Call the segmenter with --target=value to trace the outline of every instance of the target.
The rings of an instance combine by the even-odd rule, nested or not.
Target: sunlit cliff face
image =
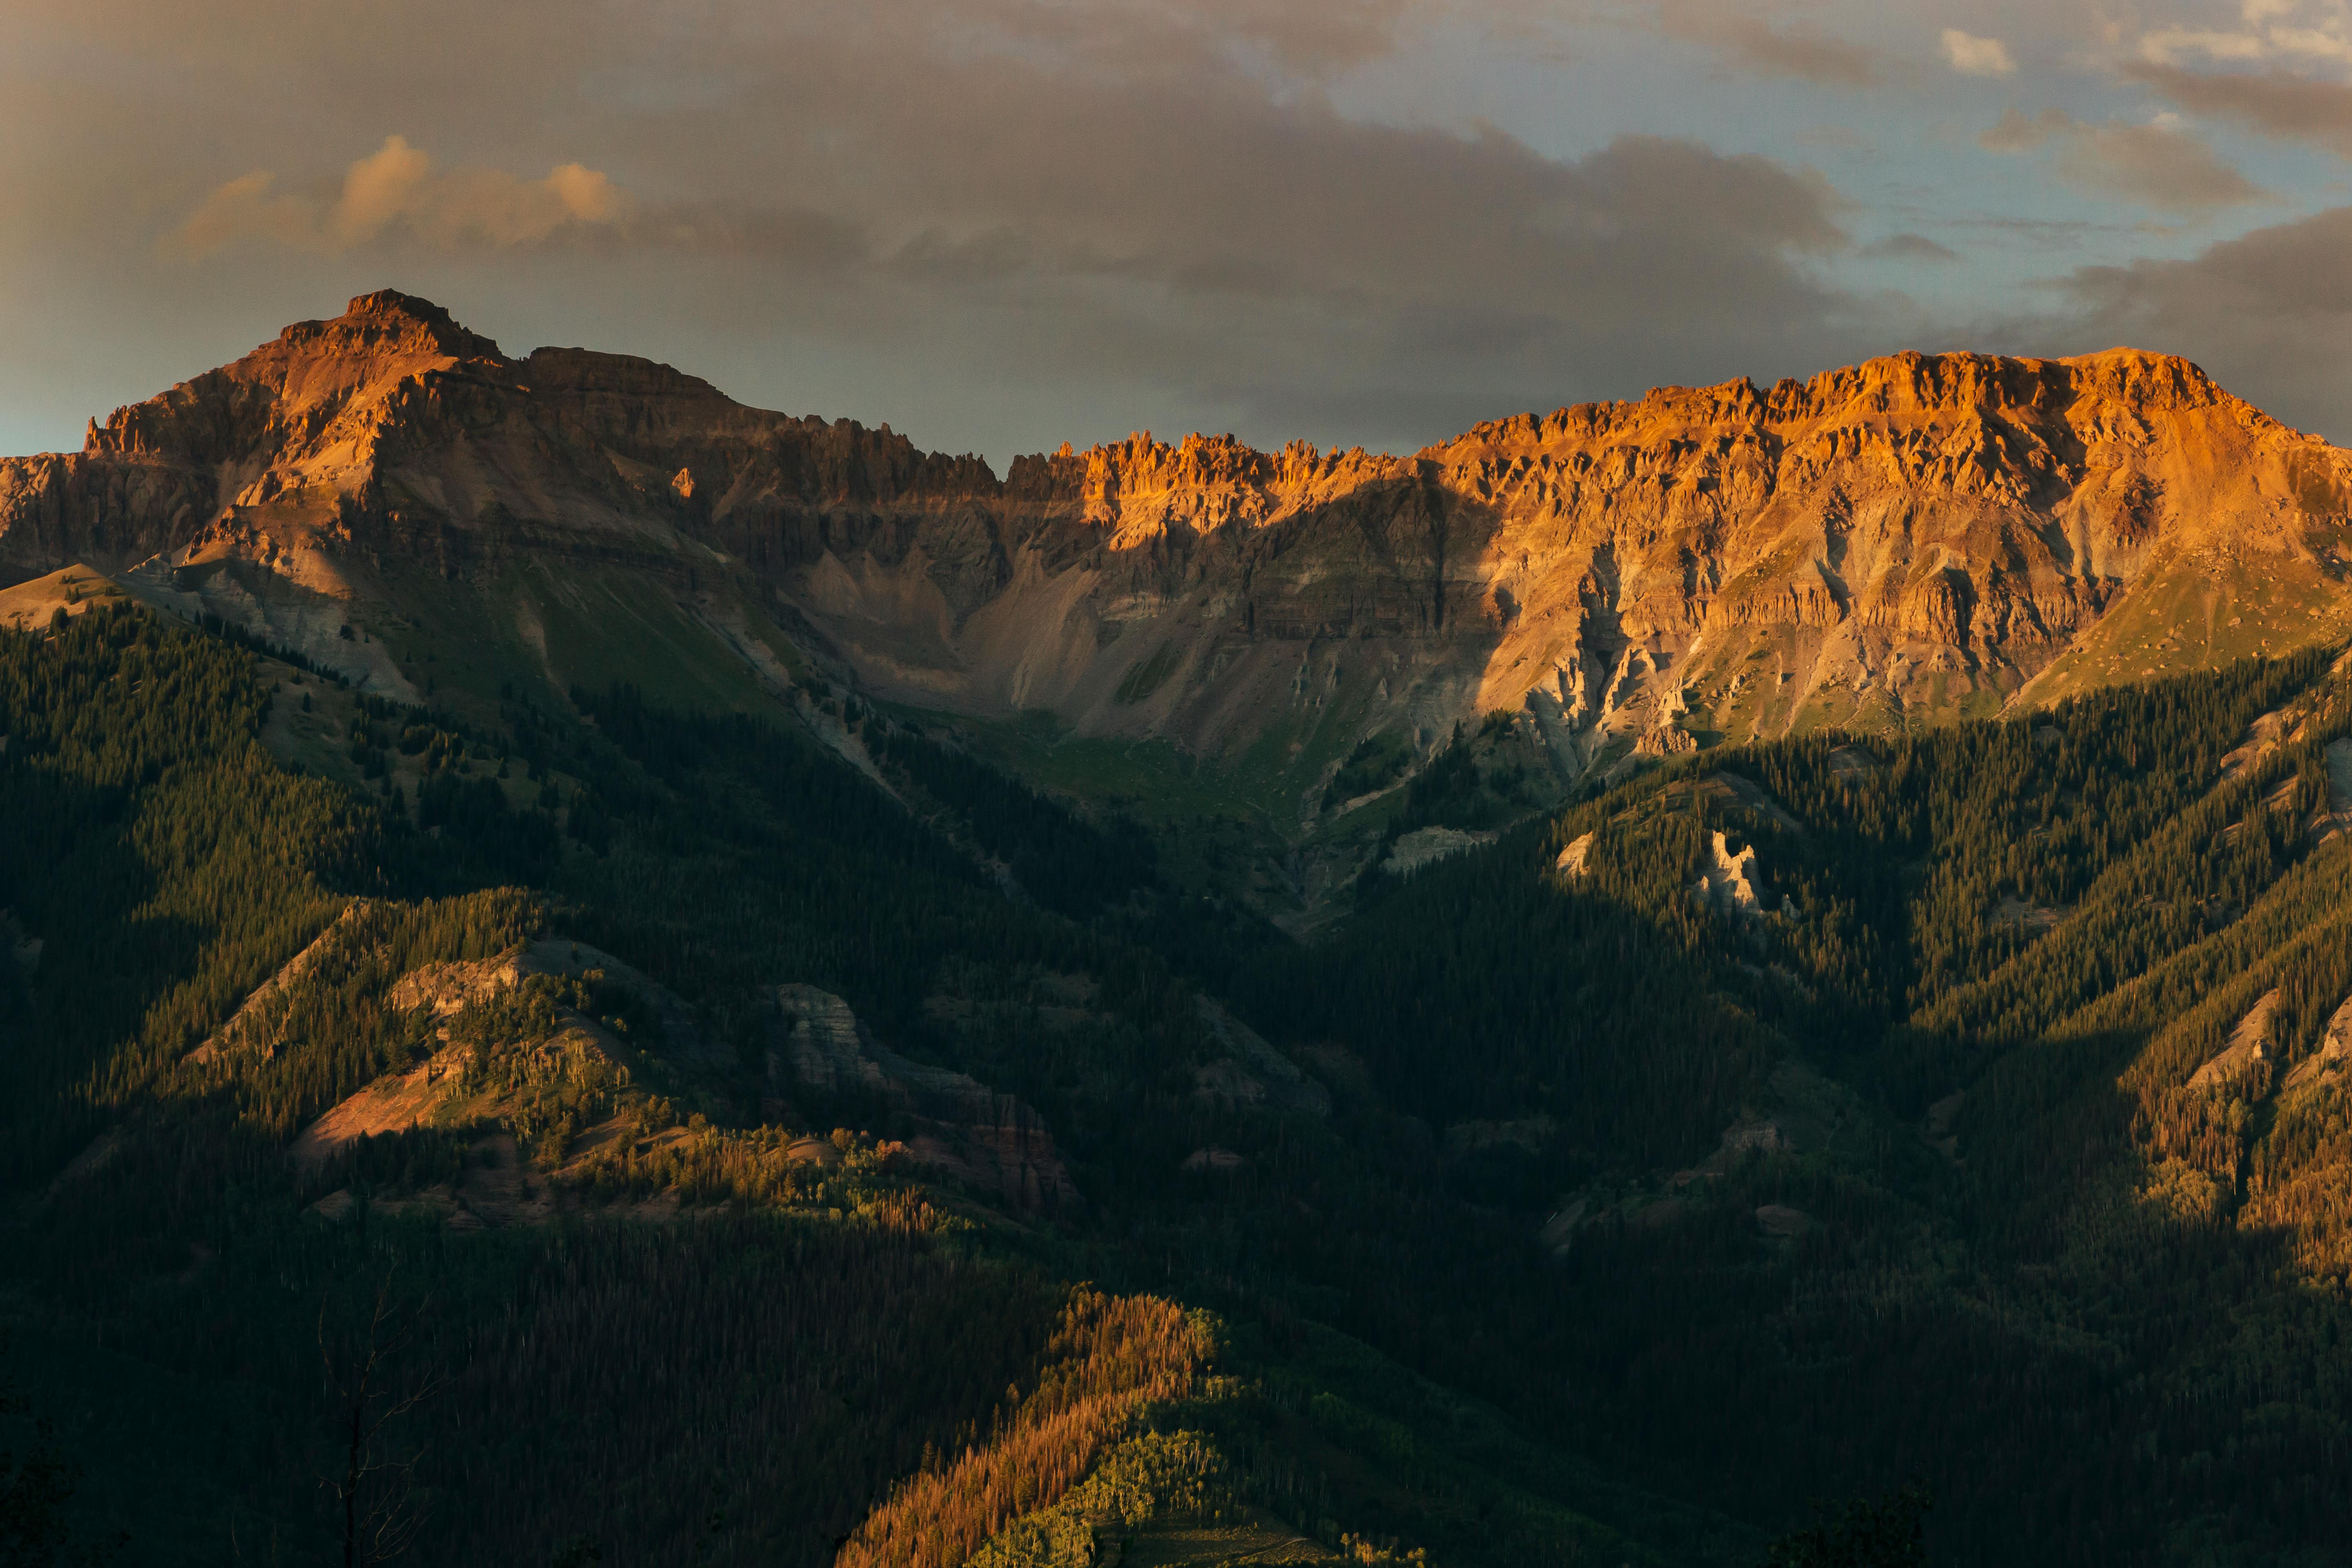
[[[2124,350],[2060,362],[1906,354],[1764,389],[1743,381],[1491,422],[1409,457],[1294,445],[1266,454],[1228,437],[1126,442],[1017,459],[1002,478],[979,459],[928,454],[890,430],[755,410],[667,365],[574,349],[510,359],[428,301],[384,291],[91,426],[82,453],[0,462],[0,559],[16,580],[79,562],[190,584],[214,562],[282,584],[288,616],[331,626],[427,579],[478,596],[475,636],[530,637],[534,611],[509,598],[519,565],[565,579],[611,568],[746,647],[740,617],[765,615],[880,694],[971,713],[1048,710],[1080,734],[1160,735],[1213,756],[1274,738],[1327,746],[1384,729],[1429,737],[1496,708],[1529,711],[1571,773],[1631,747],[1655,753],[1829,725],[1896,730],[2101,683],[2300,646],[2352,630],[2340,575],[2352,458],[2280,425],[2182,360]]]

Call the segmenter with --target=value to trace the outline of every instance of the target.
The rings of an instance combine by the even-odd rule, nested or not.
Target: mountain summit
[[[1898,728],[2345,636],[2352,456],[2279,425],[2181,360],[2126,350],[2061,361],[1909,353],[1763,390],[1745,381],[1498,420],[1406,458],[1293,446],[1261,453],[1225,437],[1127,442],[1017,459],[1001,479],[980,459],[925,453],[889,430],[752,410],[665,364],[551,347],[513,360],[431,302],[385,289],[92,426],[82,453],[0,460],[0,583],[80,563],[147,576],[280,640],[331,655],[336,626],[415,612],[415,583],[473,596],[468,623],[532,647],[551,679],[567,678],[540,598],[594,574],[660,600],[756,665],[764,625],[884,696],[975,715],[1045,709],[1079,734],[1166,737],[1200,754],[1230,755],[1270,735],[1328,768],[1352,743],[1386,731],[1433,739],[1479,710],[1528,710],[1570,778],[1622,757],[1820,727]]]

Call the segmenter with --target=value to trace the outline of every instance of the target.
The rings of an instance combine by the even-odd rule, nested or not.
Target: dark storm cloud
[[[2231,390],[2258,396],[2266,411],[2293,425],[2342,440],[2349,434],[2344,366],[2352,361],[2352,270],[2343,260],[2352,250],[2352,207],[2342,207],[2214,245],[2194,258],[2081,268],[2062,284],[2076,317],[2062,328],[2043,327],[2084,349],[2126,343],[2191,357]]]

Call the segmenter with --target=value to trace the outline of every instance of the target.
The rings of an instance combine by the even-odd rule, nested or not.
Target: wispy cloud
[[[1856,253],[1864,258],[1916,262],[1951,263],[1962,259],[1958,252],[1925,236],[1906,232],[1887,237],[1864,246]]]
[[[349,164],[332,197],[305,188],[281,192],[274,173],[257,170],[217,185],[166,238],[166,248],[191,258],[203,258],[241,242],[258,241],[329,254],[351,250],[399,232],[443,247],[475,245],[502,247],[541,241],[566,228],[614,226],[631,210],[630,196],[603,174],[577,163],[564,163],[534,182],[483,167],[439,171],[428,154],[394,134],[375,152]]]
[[[2352,64],[2352,8],[2340,0],[2242,0],[2238,26],[2159,26],[2140,34],[2137,51],[2144,61],[2161,66],[2178,66],[2191,58],[2233,63],[2274,60]]]
[[[1940,48],[1944,58],[1953,69],[1964,75],[1981,77],[2005,77],[2014,74],[2017,66],[2006,45],[1998,38],[1975,36],[1958,28],[1946,28],[1940,36]]]
[[[1777,26],[1753,0],[1657,0],[1649,23],[1667,36],[1708,46],[1735,68],[1758,76],[1795,79],[1826,87],[1866,88],[1885,79],[1886,63],[1878,50],[1801,20]]]
[[[2031,118],[2012,108],[1978,140],[1988,151],[2016,155],[2052,147],[2057,174],[2078,188],[2168,212],[2196,215],[2266,199],[2266,193],[2221,159],[2171,116],[2147,124],[2087,124],[2055,108]]]
[[[2141,61],[2126,67],[2126,75],[2154,89],[2165,98],[2193,114],[2231,121],[2275,140],[2302,142],[2352,159],[2352,87],[2279,70],[2258,73],[2198,73],[2169,65]]]

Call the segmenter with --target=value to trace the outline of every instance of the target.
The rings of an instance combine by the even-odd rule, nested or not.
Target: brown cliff
[[[1217,437],[1019,458],[1001,481],[978,459],[924,453],[891,431],[745,408],[693,377],[643,360],[554,348],[511,360],[429,303],[384,291],[93,426],[83,453],[0,461],[0,581],[19,581],[77,560],[188,584],[221,562],[360,622],[418,573],[483,594],[492,618],[530,620],[492,591],[511,564],[611,571],[716,626],[724,584],[888,696],[971,712],[1049,709],[1082,734],[1161,735],[1227,757],[1262,742],[1309,772],[1382,727],[1432,742],[1461,717],[1495,707],[1532,708],[1566,772],[1610,755],[1834,723],[1893,727],[2347,634],[2344,557],[2352,457],[2280,426],[2179,360],[2124,351],[2058,362],[1908,353],[1762,390],[1742,382],[1496,421],[1408,458],[1293,446],[1267,454]]]

